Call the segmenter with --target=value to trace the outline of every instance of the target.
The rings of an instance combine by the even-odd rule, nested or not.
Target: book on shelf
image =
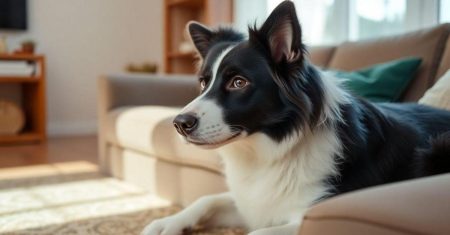
[[[27,61],[23,60],[0,60],[0,76],[22,77],[27,77],[32,76],[36,73],[36,68],[35,63],[31,63]]]

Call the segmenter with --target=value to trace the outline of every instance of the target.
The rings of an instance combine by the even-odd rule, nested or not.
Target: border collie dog
[[[179,213],[153,222],[145,228],[142,235],[176,235],[196,225],[223,227],[240,226],[248,229],[252,235],[281,234],[291,235],[296,234],[304,214],[311,205],[325,198],[346,192],[371,186],[442,173],[450,171],[450,112],[413,104],[373,104],[350,94],[329,74],[320,71],[308,62],[305,47],[302,43],[301,30],[292,1],[283,1],[271,14],[260,28],[250,27],[248,38],[230,29],[212,30],[198,23],[192,22],[188,24],[188,30],[202,61],[198,74],[202,94],[183,109],[174,121],[175,128],[186,141],[203,148],[216,148],[224,161],[226,178],[230,191],[222,194],[203,197]]]

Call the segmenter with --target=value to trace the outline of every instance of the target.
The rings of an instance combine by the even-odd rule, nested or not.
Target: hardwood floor
[[[93,163],[97,163],[97,136],[72,136],[70,137],[57,137],[49,138],[46,143],[38,144],[19,145],[9,146],[0,146],[0,168],[11,167],[25,166],[39,164],[76,161],[87,161]]]

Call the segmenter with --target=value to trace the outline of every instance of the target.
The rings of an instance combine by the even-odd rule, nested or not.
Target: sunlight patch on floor
[[[155,196],[138,187],[110,177],[106,177],[100,174],[95,165],[85,162],[67,163],[0,170],[0,233],[35,228],[87,219],[128,213],[170,206],[170,202]]]

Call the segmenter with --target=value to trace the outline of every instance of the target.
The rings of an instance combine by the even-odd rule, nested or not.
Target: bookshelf
[[[195,55],[192,51],[186,52],[181,52],[179,48],[182,42],[189,41],[185,31],[185,26],[191,19],[213,27],[222,24],[228,24],[232,23],[233,0],[165,0],[164,6],[165,18],[165,37],[164,70],[167,73],[174,73],[191,74],[195,73]]]
[[[45,88],[45,57],[42,55],[22,55],[0,54],[0,61],[11,60],[16,60],[27,61],[36,64],[36,73],[29,77],[22,77],[0,76],[0,86],[7,84],[16,84],[20,85],[21,91],[22,101],[20,105],[24,111],[26,122],[24,129],[19,134],[7,135],[0,135],[0,145],[20,144],[22,143],[41,142],[46,140],[46,121]]]

